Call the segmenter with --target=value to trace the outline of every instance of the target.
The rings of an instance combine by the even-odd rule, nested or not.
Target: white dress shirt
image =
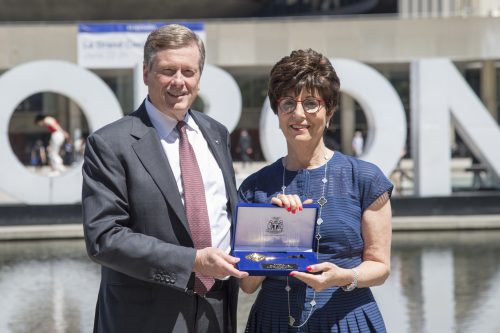
[[[227,210],[227,198],[224,179],[221,170],[214,157],[204,137],[194,119],[187,113],[184,119],[187,125],[186,131],[188,136],[189,141],[193,148],[202,176],[209,219],[211,230],[212,246],[219,248],[228,253],[230,252],[230,216]],[[179,191],[184,204],[184,194],[181,176],[179,153],[179,135],[176,128],[177,120],[162,113],[146,98],[145,104],[148,115],[159,136],[164,151],[169,161]]]

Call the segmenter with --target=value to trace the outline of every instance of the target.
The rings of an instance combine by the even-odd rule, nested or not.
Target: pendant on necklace
[[[295,319],[291,316],[289,316],[289,325],[292,326],[294,325],[295,321]]]
[[[327,203],[327,199],[323,196],[321,196],[317,201],[317,202],[321,207],[323,206]]]

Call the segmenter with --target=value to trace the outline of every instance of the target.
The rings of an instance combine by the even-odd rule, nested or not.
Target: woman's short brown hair
[[[290,55],[283,58],[273,66],[270,75],[268,93],[271,107],[276,115],[278,111],[278,99],[284,96],[292,90],[298,96],[304,89],[312,93],[317,92],[325,102],[325,107],[328,114],[332,114],[335,110],[338,104],[340,87],[340,82],[335,70],[329,60],[321,54],[311,49],[299,50],[292,51]]]

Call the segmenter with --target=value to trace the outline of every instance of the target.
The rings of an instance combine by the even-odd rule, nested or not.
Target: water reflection
[[[29,242],[6,242],[0,243],[0,308],[0,332],[24,333],[33,332],[49,332],[53,333],[68,332],[91,332],[99,278],[98,266],[93,264],[86,258],[83,241],[69,241]]]
[[[490,231],[476,232],[464,231],[462,232],[396,233],[393,241],[392,270],[390,279],[382,286],[373,289],[385,318],[390,332],[500,332],[500,249],[500,231]]]
[[[373,289],[385,319],[389,332],[405,333],[462,332],[500,332],[500,249],[500,231],[470,232],[395,233],[393,241],[392,273],[385,285]],[[0,242],[0,333],[59,332],[91,332],[94,310],[99,280],[99,267],[91,262],[86,255],[83,241],[79,240],[60,241]],[[238,317],[241,332],[254,296],[241,294]]]

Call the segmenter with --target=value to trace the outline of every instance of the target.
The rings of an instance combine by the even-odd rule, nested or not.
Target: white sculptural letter
[[[427,59],[413,62],[411,68],[412,155],[415,167],[415,195],[420,196],[438,196],[451,194],[451,178],[450,162],[451,158],[450,135],[450,121],[454,124],[458,133],[474,154],[488,169],[496,177],[500,177],[500,150],[498,146],[500,139],[500,130],[494,119],[449,59]]]
[[[8,125],[11,116],[18,104],[31,95],[42,92],[53,92],[67,96],[79,105],[87,119],[90,129],[95,130],[122,116],[122,110],[113,92],[98,76],[87,70],[67,62],[46,60],[33,62],[18,66],[3,74],[0,78],[0,91],[9,92],[0,98],[0,147],[3,147],[0,156],[0,163],[2,172],[0,172],[0,186],[3,191],[21,202],[31,204],[57,204],[76,203],[80,201],[82,180],[81,171],[81,165],[72,168],[58,177],[49,177],[33,173],[23,166],[14,153],[10,145],[8,133]]]

